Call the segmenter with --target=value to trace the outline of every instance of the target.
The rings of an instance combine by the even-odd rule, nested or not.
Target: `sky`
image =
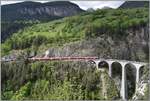
[[[102,7],[107,6],[112,8],[116,8],[120,6],[120,5],[124,3],[124,1],[70,1],[77,4],[78,6],[79,4],[79,7],[85,10],[87,10],[89,8],[97,9],[98,8],[104,8]],[[23,1],[10,1],[6,0],[8,1],[1,1],[1,3],[2,5],[16,3],[21,2]],[[37,2],[41,2],[44,3],[49,1],[39,1]]]

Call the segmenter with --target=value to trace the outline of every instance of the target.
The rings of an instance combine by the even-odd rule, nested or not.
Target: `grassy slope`
[[[30,27],[27,27],[21,30],[16,33],[3,44],[2,45],[2,55],[8,54],[10,50],[14,50],[30,48],[44,46],[48,47],[53,46],[61,46],[65,43],[67,43],[90,38],[99,36],[103,34],[107,34],[115,37],[125,35],[124,30],[130,27],[142,26],[148,22],[148,9],[146,8],[142,8],[138,9],[132,9],[112,10],[99,10],[92,12],[88,12],[81,14],[77,16],[69,17],[63,19],[45,23],[37,24],[34,25]]]

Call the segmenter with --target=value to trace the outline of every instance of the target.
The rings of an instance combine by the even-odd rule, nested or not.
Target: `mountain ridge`
[[[77,5],[68,1],[56,1],[44,3],[36,2],[26,1],[24,2],[19,3],[4,5],[2,5],[1,8],[2,30],[1,32],[2,38],[2,42],[3,42],[14,33],[18,31],[20,29],[24,28],[25,26],[29,26],[34,24],[35,23],[44,22],[59,19],[64,17],[73,16],[83,12],[85,11],[83,10]]]
[[[24,20],[31,20],[38,19],[36,20],[46,19],[44,18],[50,19],[50,17],[62,17],[71,16],[82,12],[85,10],[83,10],[77,5],[68,1],[56,1],[44,3],[35,2],[27,1],[25,2],[23,2],[14,4],[2,5],[1,10],[2,8],[2,21],[7,21]],[[14,15],[13,17],[10,15]]]
[[[123,3],[119,8],[134,8],[145,7],[149,7],[149,1],[127,1]]]

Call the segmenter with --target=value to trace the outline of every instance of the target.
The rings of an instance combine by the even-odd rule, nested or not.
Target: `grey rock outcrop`
[[[101,58],[106,58],[121,59],[126,60],[139,61],[148,62],[148,56],[149,52],[148,45],[148,41],[149,37],[148,32],[148,26],[146,26],[139,29],[130,29],[126,31],[126,35],[127,34],[124,39],[116,40],[111,37],[112,36],[104,35],[95,39],[85,40],[78,42],[70,43],[63,46],[65,47],[57,48],[50,48],[49,51],[50,55],[49,53],[50,58],[52,56],[97,56]]]

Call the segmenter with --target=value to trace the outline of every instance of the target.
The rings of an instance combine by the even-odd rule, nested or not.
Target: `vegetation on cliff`
[[[125,36],[126,36],[125,30],[131,28],[136,28],[147,25],[148,19],[148,8],[137,8],[135,9],[119,9],[115,10],[111,9],[107,10],[99,10],[92,12],[88,12],[72,17],[68,17],[63,19],[50,22],[38,24],[32,25],[34,26],[23,28],[25,29],[20,30],[2,44],[2,55],[6,55],[7,54],[12,50],[16,50],[30,48],[42,46],[61,46],[65,43],[73,42],[79,40],[93,38],[104,35],[109,35],[114,39],[120,40]]]
[[[2,99],[8,100],[9,99],[14,100],[37,99],[44,100],[42,99],[63,100],[67,100],[65,99],[72,100],[86,100],[91,99],[96,100],[105,99],[102,93],[102,80],[100,79],[100,75],[104,74],[106,78],[107,79],[104,79],[107,84],[106,88],[109,89],[107,93],[108,98],[111,99],[118,98],[119,96],[115,85],[109,77],[107,73],[103,74],[101,71],[97,71],[95,67],[94,66],[84,62],[36,62],[32,63],[22,62],[18,63],[13,62],[9,63],[2,63]]]
[[[96,56],[103,55],[102,57],[111,55],[114,58],[118,57],[122,59],[126,56],[128,61],[132,56],[134,61],[137,56],[139,60],[146,60],[145,55],[149,52],[147,50],[144,54],[142,49],[138,52],[138,48],[131,43],[127,39],[127,45],[124,40],[129,33],[126,32],[126,30],[133,29],[137,29],[142,27],[147,29],[148,15],[148,8],[136,8],[134,9],[111,9],[97,10],[93,12],[86,12],[76,16],[68,17],[50,22],[34,24],[32,26],[21,29],[16,33],[15,33],[2,44],[2,56],[6,55],[10,53],[15,50],[16,53],[22,50],[27,54],[34,51],[38,53],[40,51],[45,49],[59,47],[61,51],[66,51],[62,49],[64,48],[69,49],[77,52],[83,55],[82,52],[86,54],[85,49],[87,53],[92,51]],[[44,100],[96,100],[102,100],[107,99],[111,100],[120,98],[119,92],[116,86],[114,80],[110,79],[107,72],[97,71],[95,67],[86,63],[82,62],[37,62],[21,61],[23,57],[18,57],[19,63],[18,61],[12,62],[2,62],[2,66],[1,71],[2,75],[2,85],[1,89],[2,93],[2,99],[7,100]],[[63,47],[66,43],[71,43],[69,48]],[[107,85],[102,84],[103,80]],[[134,35],[138,36],[134,32],[132,38]],[[123,40],[123,42],[117,42]],[[117,49],[120,49],[119,53]],[[76,47],[79,48],[81,49],[76,49]],[[105,89],[107,92],[104,93]],[[84,47],[82,51],[80,50]],[[101,77],[102,75],[103,79]]]

